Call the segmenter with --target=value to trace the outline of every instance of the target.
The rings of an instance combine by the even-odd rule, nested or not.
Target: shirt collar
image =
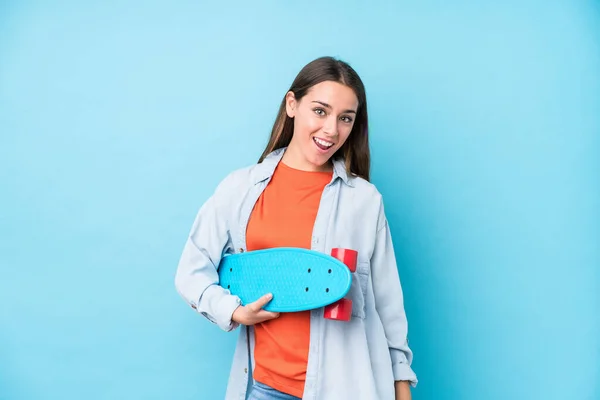
[[[258,164],[255,170],[255,177],[254,184],[264,181],[272,176],[278,164],[281,160],[287,147],[283,147],[268,154],[260,164]],[[347,172],[343,158],[337,158],[333,160],[333,175],[332,182],[339,178],[347,185],[353,187],[353,184]]]

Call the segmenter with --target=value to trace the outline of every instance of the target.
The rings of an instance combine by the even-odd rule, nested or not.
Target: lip
[[[316,136],[312,138],[312,140],[315,145],[315,146],[319,152],[323,153],[327,153],[328,152],[335,147],[335,142],[322,138]],[[331,146],[329,148],[325,149],[320,148],[317,144],[315,140],[316,139],[318,139],[328,143],[331,143]]]

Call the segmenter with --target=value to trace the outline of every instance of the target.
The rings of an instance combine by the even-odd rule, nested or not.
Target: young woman
[[[411,368],[412,354],[407,341],[407,323],[392,241],[380,193],[369,181],[370,161],[367,104],[364,86],[356,72],[347,63],[326,56],[313,61],[302,69],[283,99],[267,146],[257,164],[230,173],[218,186],[214,193],[199,210],[184,248],[175,279],[177,291],[192,308],[227,332],[241,327],[225,399],[299,399],[335,400],[362,399],[411,399],[410,386],[415,386],[418,380]],[[304,312],[276,314],[262,309],[272,299],[268,293],[253,304],[241,304],[240,299],[219,285],[217,269],[223,254],[256,250],[275,247],[295,247],[306,248],[329,254],[333,246],[358,250],[357,267],[349,294],[353,304],[351,321],[343,322],[323,318],[323,308]]]

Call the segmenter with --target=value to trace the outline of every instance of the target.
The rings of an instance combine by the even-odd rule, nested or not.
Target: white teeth
[[[323,146],[330,147],[334,144],[333,143],[327,142],[318,138],[314,138],[315,141]]]

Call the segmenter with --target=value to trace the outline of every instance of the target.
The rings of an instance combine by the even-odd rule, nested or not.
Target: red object
[[[352,307],[352,301],[345,298],[343,298],[332,304],[325,307],[324,314],[324,318],[333,320],[344,321],[348,321],[351,319]]]
[[[358,252],[354,250],[341,248],[333,248],[331,252],[331,256],[343,262],[349,269],[353,274],[356,270]]]
[[[324,310],[324,318],[333,320],[344,321],[348,321],[351,319],[352,307],[352,301],[346,298],[342,298],[336,302],[325,307]],[[331,252],[331,256],[343,262],[353,274],[356,270],[358,251],[342,248],[333,248]]]

